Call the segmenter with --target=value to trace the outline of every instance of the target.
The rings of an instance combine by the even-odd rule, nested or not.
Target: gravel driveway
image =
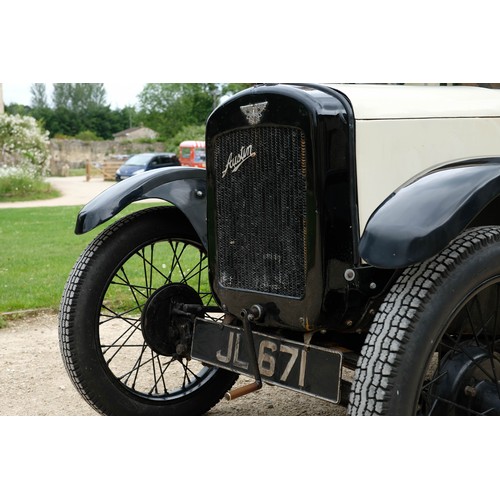
[[[6,328],[0,329],[0,350],[2,363],[0,373],[0,415],[23,416],[36,416],[40,415],[61,416],[70,415],[91,416],[96,414],[79,395],[67,375],[59,351],[57,325],[57,317],[55,313],[40,311],[18,320],[9,321]],[[344,409],[333,404],[290,391],[266,385],[261,390],[230,402],[223,401],[210,411],[209,415],[218,416],[287,415],[345,415]],[[99,193],[114,184],[93,178],[87,183],[84,177],[68,177],[64,178],[51,178],[50,182],[64,193],[60,198],[42,201],[32,202],[0,203],[0,208],[46,206],[83,205]],[[249,383],[248,379],[240,377],[238,384]]]

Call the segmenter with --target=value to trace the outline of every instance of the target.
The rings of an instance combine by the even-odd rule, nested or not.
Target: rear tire
[[[206,253],[189,221],[175,207],[162,207],[137,212],[122,219],[102,232],[83,252],[70,274],[62,297],[59,327],[60,347],[67,371],[76,388],[87,402],[100,413],[108,415],[201,415],[217,404],[238,378],[236,374],[202,364],[190,359],[191,320],[174,312],[177,303],[214,304],[208,283]]]
[[[348,414],[355,415],[458,415],[500,414],[500,229],[496,227],[470,229],[433,259],[405,270],[390,291],[375,318],[359,358],[350,396]]]

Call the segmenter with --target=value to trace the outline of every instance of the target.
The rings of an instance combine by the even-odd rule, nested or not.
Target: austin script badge
[[[231,173],[238,171],[242,164],[251,158],[256,157],[256,152],[253,151],[253,145],[248,145],[250,146],[242,147],[239,153],[235,155],[231,152],[226,163],[226,165],[222,173],[222,178],[224,178],[228,172]]]

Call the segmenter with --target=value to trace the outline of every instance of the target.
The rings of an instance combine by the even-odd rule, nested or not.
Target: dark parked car
[[[173,153],[141,153],[143,154],[138,154],[131,157],[117,170],[115,177],[116,181],[120,181],[126,178],[142,173],[142,172],[163,167],[182,166],[177,156]]]

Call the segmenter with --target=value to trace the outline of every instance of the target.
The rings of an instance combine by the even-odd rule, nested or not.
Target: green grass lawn
[[[74,230],[76,217],[81,207],[44,207],[35,208],[0,209],[0,313],[20,310],[44,308],[58,308],[65,283],[75,261],[88,244],[105,226],[100,226],[92,231],[83,235],[75,235]],[[135,204],[118,214],[117,219],[135,210],[146,208],[150,204]]]

